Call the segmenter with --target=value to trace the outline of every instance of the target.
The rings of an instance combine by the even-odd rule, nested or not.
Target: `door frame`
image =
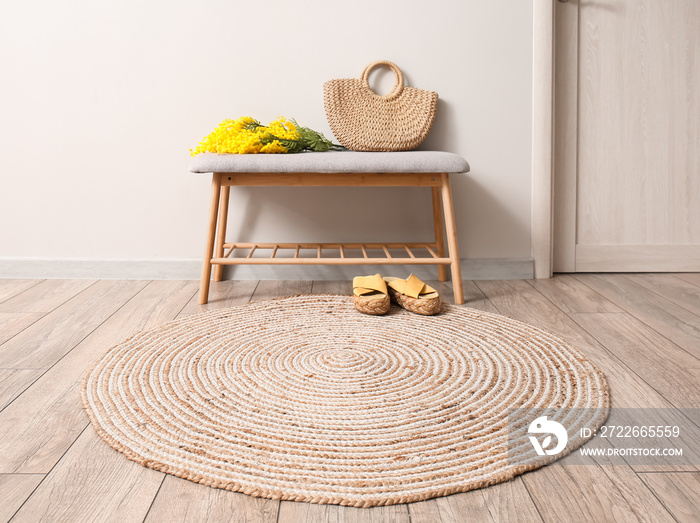
[[[552,185],[554,197],[551,205],[553,222],[552,233],[552,272],[576,272],[578,144],[579,60],[579,0],[567,0],[567,3],[554,0],[555,11],[553,37],[554,59],[554,80],[553,103],[555,107],[553,118],[553,158]]]
[[[531,255],[534,262],[534,278],[551,278],[553,273],[553,209],[554,136],[555,36],[556,10],[555,5],[559,0],[533,0],[533,84],[532,113],[532,158],[531,229]]]
[[[578,102],[578,34],[579,0],[533,0],[533,119],[531,253],[534,262],[534,278],[551,278],[554,272],[575,272],[576,234],[576,210]]]

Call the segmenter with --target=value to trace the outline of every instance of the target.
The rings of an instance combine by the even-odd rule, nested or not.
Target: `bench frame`
[[[237,173],[213,173],[207,237],[201,276],[199,303],[205,305],[208,301],[210,281],[213,277],[215,282],[222,281],[223,265],[255,264],[274,265],[355,265],[378,264],[411,265],[437,265],[439,281],[447,281],[447,265],[451,268],[455,303],[463,304],[464,300],[461,271],[449,174],[445,173]],[[233,243],[225,241],[227,227],[230,190],[231,186],[278,186],[413,187],[431,187],[435,239],[430,242],[388,243]],[[316,250],[316,258],[298,256],[303,248]],[[269,258],[252,257],[254,253],[261,250],[272,250]],[[294,251],[293,257],[275,257],[279,251],[290,249]],[[232,257],[236,249],[245,249],[249,253],[244,257]],[[390,250],[406,251],[407,256],[400,257],[392,256]],[[324,250],[337,252],[340,257],[323,257]],[[383,256],[379,257],[369,255],[366,249],[382,251]],[[352,250],[360,250],[362,257],[346,256]],[[415,255],[417,250],[425,250],[429,256]],[[443,218],[446,233],[443,232]]]

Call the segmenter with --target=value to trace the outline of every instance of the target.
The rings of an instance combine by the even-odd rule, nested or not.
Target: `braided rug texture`
[[[506,317],[446,304],[437,316],[420,316],[395,307],[385,316],[365,316],[354,309],[351,296],[311,295],[271,300],[190,316],[135,335],[110,350],[83,379],[82,402],[95,430],[112,447],[144,466],[210,486],[267,498],[366,507],[422,500],[487,486],[539,467],[574,450],[586,440],[575,436],[584,425],[594,431],[606,420],[609,401],[605,377],[578,350],[552,334]],[[509,426],[508,412],[546,409],[566,425],[571,437],[565,451],[555,456],[537,456],[527,438],[527,425]]]

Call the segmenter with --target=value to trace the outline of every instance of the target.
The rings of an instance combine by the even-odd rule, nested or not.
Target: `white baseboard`
[[[200,278],[201,260],[194,259],[138,260],[47,259],[30,259],[0,258],[0,278],[57,279],[173,279],[196,280]],[[380,265],[336,266],[292,265],[286,266],[241,265],[225,267],[224,279],[249,280],[347,280],[359,274],[372,274],[377,272],[389,275],[407,275],[412,272],[422,279],[428,280],[437,278],[436,266]],[[463,280],[514,279],[533,279],[533,260],[529,258],[501,258],[497,259],[462,259]]]

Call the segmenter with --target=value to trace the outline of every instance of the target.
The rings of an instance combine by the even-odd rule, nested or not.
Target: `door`
[[[700,0],[572,0],[556,3],[555,107],[553,205],[553,267],[555,272],[700,271]]]

